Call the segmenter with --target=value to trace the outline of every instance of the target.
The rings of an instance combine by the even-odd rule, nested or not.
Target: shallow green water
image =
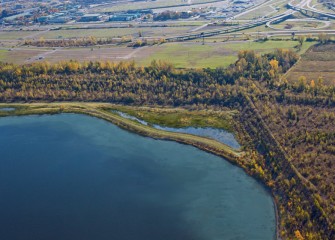
[[[235,138],[233,134],[223,129],[214,128],[208,127],[189,127],[179,128],[167,127],[154,124],[150,124],[151,127],[161,130],[173,132],[185,133],[210,138],[225,144],[235,149],[240,149],[240,145]],[[122,117],[125,118],[135,121],[147,126],[149,125],[149,123],[145,121],[120,111],[114,111],[112,112],[116,113]]]
[[[5,107],[7,108],[1,108],[0,106],[0,111],[8,112],[9,111],[13,111],[16,109],[14,108],[9,108]]]
[[[23,240],[55,239],[140,240],[218,240],[228,239],[269,240],[275,237],[275,217],[272,199],[263,187],[237,167],[218,157],[189,146],[167,141],[161,141],[143,137],[124,131],[105,121],[81,115],[69,114],[56,115],[15,117],[0,118],[0,239]]]

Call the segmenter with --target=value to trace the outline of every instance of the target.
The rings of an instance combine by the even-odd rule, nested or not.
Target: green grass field
[[[142,36],[162,36],[165,34],[176,34],[181,33],[187,31],[193,27],[187,26],[177,26],[173,27],[143,27],[121,28],[115,28],[93,29],[77,29],[61,30],[57,30],[49,31],[37,37],[42,37],[46,39],[58,39],[77,38],[81,38],[93,36],[99,38],[112,38],[117,37],[128,36],[133,35],[134,37],[138,37],[140,31],[142,34]]]
[[[100,6],[94,9],[93,10],[93,11],[98,12],[114,12],[132,10],[142,9],[155,8],[159,8],[177,6],[187,5],[189,1],[185,0],[158,0],[154,1],[146,1],[148,2],[143,1],[135,2],[130,4],[126,3],[116,4],[118,5],[112,5]],[[193,0],[191,4],[198,4],[211,2],[215,2],[218,0]]]
[[[8,50],[0,50],[0,61],[4,61],[2,62],[6,61],[6,57],[7,57]]]
[[[89,48],[78,48],[60,49],[56,51],[52,49],[31,48],[26,47],[14,48],[11,52],[6,49],[0,50],[0,61],[17,63],[20,64],[27,62],[34,62],[41,54],[45,55],[44,61],[54,62],[65,61],[71,59],[81,61],[93,61],[98,60],[107,61],[129,61],[134,60],[139,66],[148,66],[154,60],[160,60],[171,63],[177,68],[207,68],[226,67],[235,62],[237,58],[237,55],[240,50],[250,49],[262,54],[272,52],[277,48],[282,48],[295,49],[294,47],[298,45],[298,41],[293,41],[289,39],[284,41],[275,41],[257,42],[249,41],[221,42],[219,35],[215,39],[216,43],[213,43],[214,39],[209,39],[203,46],[201,41],[196,42],[178,43],[166,43],[161,45],[157,45],[136,49],[124,46],[117,46],[100,48],[94,48],[94,52]],[[299,54],[303,53],[315,42],[305,42]]]
[[[320,28],[325,27],[325,23],[321,22],[303,21],[286,21],[276,24],[272,24],[272,28],[273,27],[280,30],[297,30],[316,29]]]
[[[160,60],[172,63],[177,68],[207,68],[225,67],[235,62],[237,58],[238,51],[246,49],[254,50],[257,52],[262,54],[272,52],[278,48],[282,48],[293,49],[299,43],[296,41],[289,40],[287,41],[282,41],[250,42],[222,43],[208,44],[202,45],[202,43],[169,43],[157,46],[151,48],[152,54],[143,59],[139,58],[135,60],[141,65],[149,65],[152,60]],[[298,53],[304,53],[313,43],[309,43],[305,42],[300,52]]]
[[[268,17],[280,14],[288,10],[286,6],[289,1],[285,0],[283,1],[268,1],[268,4],[266,4],[261,7],[255,9],[255,10],[248,12],[245,14],[240,15],[240,16],[236,18],[238,19],[244,20],[257,18],[264,16],[268,16]]]
[[[160,60],[172,63],[175,67],[180,68],[192,68],[210,67],[214,68],[220,66],[227,66],[236,59],[236,56],[232,56],[229,54],[225,54],[218,52],[216,52],[215,47],[209,45],[191,44],[174,44],[165,44],[154,48],[153,54],[148,57],[142,61],[140,59],[139,64],[142,65],[149,65],[152,60]]]
[[[256,19],[262,16],[264,16],[272,12],[274,12],[274,9],[267,5],[267,6],[262,7],[254,11],[252,11],[248,13],[244,14],[237,18],[238,19],[245,20],[252,19]]]
[[[31,35],[36,33],[36,31],[0,31],[0,40],[18,40]]]
[[[151,124],[155,124],[163,126],[178,128],[187,127],[208,127],[219,128],[227,130],[231,132],[233,131],[233,116],[237,113],[234,111],[222,111],[218,112],[206,110],[198,111],[189,111],[185,109],[178,108],[172,109],[157,108],[139,107],[134,107],[114,105],[111,109],[120,111],[136,117],[145,121]]]

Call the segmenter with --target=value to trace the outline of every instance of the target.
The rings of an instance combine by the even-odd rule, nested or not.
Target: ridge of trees
[[[39,100],[62,101],[76,100],[81,101],[104,101],[131,104],[163,104],[167,105],[208,104],[218,105],[229,102],[233,86],[239,78],[254,78],[259,77],[263,81],[269,81],[278,75],[280,71],[287,69],[294,64],[298,57],[293,51],[286,51],[278,50],[275,54],[260,56],[251,51],[242,51],[237,62],[226,69],[220,68],[213,70],[208,69],[200,70],[177,70],[171,65],[166,63],[153,61],[149,67],[136,67],[133,62],[128,63],[124,62],[117,63],[107,62],[88,62],[82,63],[75,61],[62,62],[52,65],[46,62],[22,66],[4,63],[0,64],[0,101],[28,101]]]
[[[275,199],[279,207],[280,212],[284,211],[283,206],[288,204],[290,208],[286,209],[290,214],[281,214],[280,222],[281,226],[281,235],[289,238],[289,229],[303,230],[307,239],[333,239],[335,236],[335,230],[331,222],[324,209],[324,202],[320,199],[318,191],[315,186],[300,174],[300,173],[292,163],[291,157],[285,152],[280,144],[273,135],[256,107],[247,95],[241,94],[240,99],[242,104],[241,121],[240,121],[245,128],[247,133],[251,135],[252,143],[256,148],[264,157],[263,165],[256,165],[253,161],[250,167],[259,178],[267,179],[267,184],[275,193]]]
[[[133,40],[129,37],[115,38],[97,38],[93,36],[82,38],[69,39],[49,40],[51,39],[45,40],[47,39],[41,38],[37,41],[29,40],[25,40],[23,44],[28,46],[43,47],[83,47],[100,45],[104,45],[122,43],[128,43],[132,41]]]
[[[284,238],[293,239],[297,236],[309,239],[330,239],[334,237],[334,228],[331,224],[333,220],[331,207],[333,202],[330,198],[326,199],[312,186],[317,184],[299,173],[303,168],[296,169],[297,161],[291,159],[291,155],[296,153],[290,149],[297,145],[296,136],[279,134],[275,131],[286,131],[299,120],[300,110],[291,106],[322,108],[327,113],[333,110],[335,99],[333,86],[324,86],[321,80],[313,83],[293,84],[287,81],[282,75],[298,61],[299,57],[293,50],[279,49],[272,53],[260,56],[253,51],[240,51],[236,62],[227,68],[182,70],[176,69],[170,64],[154,60],[149,67],[138,67],[132,62],[86,62],[82,63],[75,61],[62,62],[52,65],[46,62],[20,66],[12,64],[0,63],[0,102],[31,101],[95,101],[139,105],[187,106],[194,105],[206,108],[223,106],[241,110],[239,120],[241,135],[249,135],[243,137],[248,145],[248,159],[242,165],[251,174],[262,180],[273,192],[279,209],[281,234]],[[335,136],[316,133],[314,126],[306,132],[306,138],[300,141],[316,144],[323,142],[323,154],[335,152],[330,146]],[[286,109],[277,114],[267,109],[279,105]],[[332,190],[328,190],[328,195],[332,197]],[[285,145],[286,139],[290,144]],[[328,119],[333,118],[330,113]],[[334,126],[328,124],[329,129]]]

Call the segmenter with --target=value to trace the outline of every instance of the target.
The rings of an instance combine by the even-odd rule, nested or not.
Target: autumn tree
[[[306,39],[305,36],[301,35],[299,35],[298,38],[297,38],[300,45],[301,47],[303,44],[303,43],[305,40]]]
[[[318,34],[318,36],[319,42],[323,44],[329,42],[330,38],[330,36],[325,33],[322,33]]]
[[[296,239],[297,240],[304,240],[304,239],[299,230],[297,230],[294,232]]]

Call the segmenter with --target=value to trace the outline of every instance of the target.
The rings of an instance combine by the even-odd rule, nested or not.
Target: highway
[[[263,18],[252,21],[236,26],[227,27],[216,30],[209,31],[205,31],[201,33],[188,34],[177,36],[170,37],[166,38],[166,41],[182,41],[195,39],[199,38],[208,37],[235,32],[255,27],[272,22],[284,19],[288,17],[296,11],[292,10],[289,10],[284,13],[271,17],[267,18]],[[303,3],[307,2],[307,0],[305,0],[301,3]],[[259,7],[258,5],[257,8]]]
[[[268,26],[275,22],[282,21],[290,17],[290,16],[298,11],[309,11],[325,16],[335,18],[335,15],[329,13],[325,13],[314,9],[308,9],[304,8],[305,5],[309,5],[310,0],[304,0],[299,3],[300,4],[294,5],[289,1],[288,6],[292,8],[283,13],[269,18],[263,18],[236,26],[232,26],[219,29],[215,30],[201,32],[176,36],[166,37],[166,41],[170,42],[191,40],[200,38],[211,37],[217,35],[227,34],[244,30],[259,26],[265,24]],[[292,32],[296,33],[313,34],[313,33],[326,32],[322,30],[294,31],[278,31],[279,34],[283,34],[283,32],[288,33],[292,33]],[[335,31],[330,30],[330,31],[325,31],[330,33],[330,34],[334,34]]]
[[[305,12],[310,12],[324,16],[330,18],[335,19],[335,14],[333,14],[326,12],[320,11],[314,8],[312,8],[309,6],[310,0],[306,0],[308,1],[304,1],[303,0],[304,4],[293,5],[292,2],[289,2],[288,5],[291,9],[304,13]],[[307,5],[307,8],[303,7],[306,5]]]
[[[197,27],[190,32],[186,32],[176,35],[162,36],[167,42],[171,42],[192,40],[202,38],[210,37],[218,35],[229,34],[234,34],[241,31],[263,25],[265,25],[271,28],[271,24],[282,21],[291,17],[291,16],[299,11],[305,13],[308,11],[312,12],[316,14],[331,18],[335,18],[334,14],[322,12],[310,6],[311,0],[303,0],[296,5],[291,2],[287,4],[290,9],[289,9],[282,13],[271,17],[264,17],[246,22],[238,21],[242,24],[230,26],[209,30],[202,31],[202,29],[207,27],[207,23],[201,26]],[[316,30],[307,30],[301,31],[297,30],[277,31],[278,34],[271,32],[265,31],[258,34],[265,35],[272,35],[292,34],[293,32],[297,34],[316,34],[320,32],[326,32],[330,34],[334,34],[334,31]],[[254,11],[270,3],[275,0],[270,0],[246,10],[246,12],[240,13],[233,17],[233,18],[239,15]],[[49,31],[49,28],[44,31],[38,32],[33,34],[29,36],[24,37],[24,39],[30,38],[34,38],[47,31]],[[158,37],[148,37],[154,39]],[[108,26],[111,24],[107,23],[106,26]],[[100,23],[97,27],[101,27]],[[165,24],[170,22],[164,22]]]

